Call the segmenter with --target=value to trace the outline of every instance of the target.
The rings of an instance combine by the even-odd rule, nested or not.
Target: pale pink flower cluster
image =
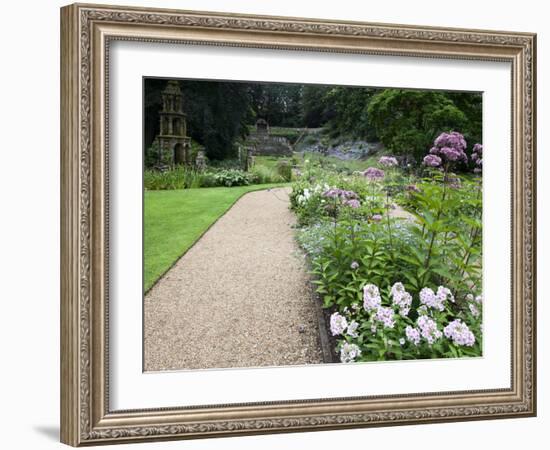
[[[379,159],[378,163],[383,166],[387,167],[391,167],[399,165],[398,164],[398,162],[396,158],[392,156],[383,156]]]
[[[334,336],[343,334],[348,325],[346,318],[338,313],[339,312],[336,312],[331,315],[330,320],[330,327],[332,335]]]
[[[358,336],[357,330],[359,326],[359,323],[354,320],[349,323],[349,324],[347,328],[346,334],[351,337],[353,338],[357,338]]]
[[[385,328],[393,328],[395,324],[394,316],[394,312],[392,308],[388,307],[383,307],[379,306],[377,310],[375,316],[376,320],[383,323]]]
[[[399,314],[404,317],[408,315],[412,302],[412,296],[405,290],[404,286],[401,282],[397,282],[392,286],[390,295],[392,299],[393,304],[399,307]]]
[[[342,363],[350,363],[355,361],[355,359],[361,355],[361,350],[357,345],[352,343],[344,342],[341,347],[340,352],[340,359]]]
[[[368,167],[363,173],[364,176],[370,181],[380,181],[384,179],[384,175],[385,175],[383,170],[373,167]]]
[[[481,144],[477,143],[473,146],[473,152],[471,156],[472,161],[481,168],[483,163],[483,147]]]
[[[363,289],[363,304],[364,308],[367,312],[371,312],[378,309],[381,305],[381,298],[378,287],[372,284],[366,284]]]
[[[455,299],[453,294],[452,293],[448,288],[443,286],[439,286],[437,292],[437,296],[444,299],[443,301],[447,301],[447,300],[453,303],[455,302]]]
[[[479,317],[480,313],[479,307],[481,306],[482,302],[482,295],[479,295],[475,297],[471,293],[466,296],[466,300],[469,302],[468,305],[469,309],[471,313],[474,317]]]
[[[361,205],[360,201],[356,199],[351,199],[349,200],[345,200],[341,203],[345,206],[355,209],[359,208]]]
[[[443,286],[439,286],[436,294],[432,289],[426,287],[421,290],[419,295],[420,297],[420,302],[428,307],[436,309],[442,312],[445,308],[445,302],[448,301],[454,302],[455,300],[453,295],[449,289]]]
[[[455,319],[444,328],[444,333],[446,337],[452,340],[454,344],[462,346],[473,346],[475,342],[475,338],[474,334],[470,331],[469,327],[459,319]]]
[[[358,334],[357,330],[360,324],[354,320],[348,323],[346,317],[336,312],[331,315],[330,320],[330,326],[331,332],[333,336],[342,335],[345,333],[350,337],[357,338]],[[349,310],[347,307],[344,310],[345,315],[349,313]]]
[[[437,327],[437,323],[431,318],[427,316],[423,315],[418,317],[417,322],[418,327],[420,331],[421,336],[431,345],[438,339],[442,337],[442,333]]]
[[[420,333],[418,329],[408,325],[405,330],[406,337],[408,341],[412,342],[413,344],[417,346],[420,344],[421,338]]]
[[[366,284],[363,289],[363,305],[365,310],[370,313],[375,312],[374,319],[377,321],[382,322],[385,328],[393,328],[395,324],[393,308],[387,307],[382,307],[381,305],[382,299],[378,287],[373,284]],[[377,326],[374,322],[371,327],[371,331],[375,334]]]

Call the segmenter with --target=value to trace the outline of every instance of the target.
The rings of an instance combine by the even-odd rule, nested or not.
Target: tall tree
[[[251,106],[256,118],[263,118],[272,126],[300,127],[302,125],[301,116],[301,108],[303,85],[293,84],[257,83],[259,84],[249,84],[249,91]]]
[[[382,143],[395,154],[412,155],[418,162],[428,152],[435,137],[443,131],[455,130],[461,131],[468,121],[467,117],[443,92],[399,89],[385,89],[374,96],[371,100],[367,109],[370,118]]]
[[[377,139],[376,133],[368,114],[368,106],[370,101],[375,94],[380,91],[379,89],[356,87],[332,87],[326,95],[326,101],[333,105],[334,111],[334,115],[328,122],[328,126],[331,134],[336,136],[343,135],[358,139],[373,140]]]
[[[332,89],[330,86],[318,85],[304,85],[301,108],[302,122],[304,126],[311,128],[318,128],[322,126],[335,116],[336,112],[333,104],[328,97],[328,93]]]

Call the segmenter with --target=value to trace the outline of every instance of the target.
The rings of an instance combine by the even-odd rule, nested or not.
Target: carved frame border
[[[535,140],[536,34],[379,24],[109,6],[74,4],[61,9],[61,340],[61,441],[74,446],[149,440],[191,438],[435,422],[529,416],[536,415],[536,203]],[[108,120],[107,100],[109,43],[113,39],[337,52],[508,61],[512,63],[512,204],[512,388],[482,391],[414,394],[366,398],[328,399],[134,411],[110,411],[108,393],[108,273],[107,260],[108,194],[107,154]]]

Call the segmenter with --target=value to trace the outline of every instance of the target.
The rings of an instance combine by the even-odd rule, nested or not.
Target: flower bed
[[[453,132],[440,134],[424,160],[423,170],[416,174],[406,173],[395,157],[387,156],[380,158],[379,166],[351,174],[332,171],[318,164],[306,163],[291,192],[291,206],[299,219],[298,241],[309,256],[314,282],[325,307],[330,313],[330,332],[337,342],[335,350],[342,362],[474,356],[482,355],[482,274],[481,267],[482,221],[481,171],[482,165],[482,147],[477,143],[470,158],[466,154],[466,142],[460,133]],[[394,210],[404,211],[406,216],[395,214]]]

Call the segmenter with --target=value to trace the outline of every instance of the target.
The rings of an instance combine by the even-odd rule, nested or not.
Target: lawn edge
[[[233,202],[228,205],[227,209],[210,224],[206,229],[202,231],[192,244],[179,255],[169,267],[159,275],[157,279],[153,282],[149,288],[143,290],[143,297],[145,297],[158,283],[177,263],[185,254],[193,248],[196,244],[221,218],[225,216],[230,209],[245,195],[254,192],[265,190],[282,188],[287,187],[291,187],[291,182],[283,183],[279,185],[273,185],[270,187],[263,187],[263,185],[257,185],[259,189],[254,189],[244,192],[236,198]]]

